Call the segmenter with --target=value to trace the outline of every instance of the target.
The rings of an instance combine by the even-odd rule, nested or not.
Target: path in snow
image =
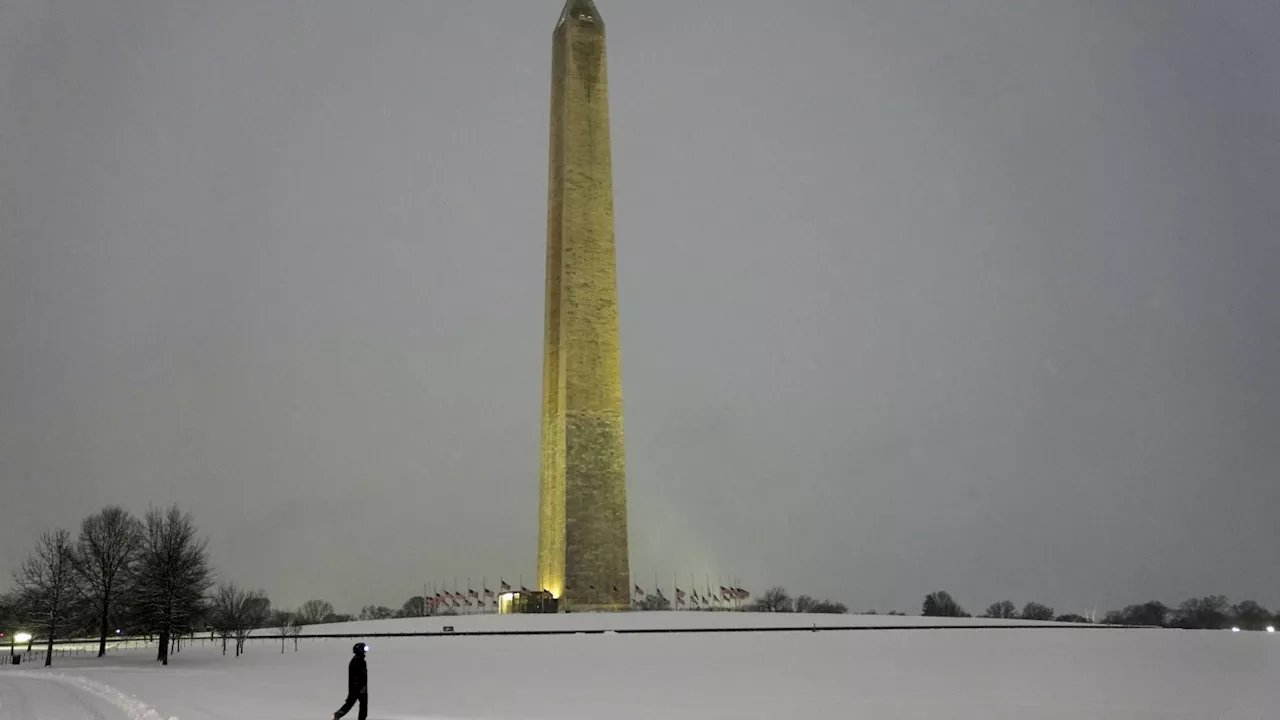
[[[38,677],[5,673],[0,675],[0,720],[121,720],[128,717],[125,712],[106,700],[67,683],[57,681],[50,677]]]
[[[75,674],[67,675],[56,671],[45,670],[41,671],[7,671],[0,674],[0,720],[164,720],[153,709],[113,687]]]

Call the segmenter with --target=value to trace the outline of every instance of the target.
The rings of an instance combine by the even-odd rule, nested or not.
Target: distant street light
[[[10,660],[11,664],[18,664],[18,657],[16,651],[16,643],[22,643],[24,644],[30,641],[32,637],[30,633],[20,632],[10,636]]]
[[[1273,626],[1268,626],[1265,630],[1269,633],[1274,633],[1275,631],[1275,627]]]
[[[1232,632],[1240,632],[1240,628],[1238,627],[1233,627],[1231,628]]]

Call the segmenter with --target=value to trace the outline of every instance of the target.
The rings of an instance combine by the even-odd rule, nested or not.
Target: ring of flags
[[[498,592],[483,586],[478,590],[471,587],[469,582],[466,591],[442,591],[426,598],[426,605],[433,612],[439,609],[487,608],[491,602],[497,603],[498,595],[513,592],[513,586],[500,578]],[[695,586],[687,592],[679,586],[675,587],[674,605],[678,608],[691,606],[698,609],[709,608],[746,600],[751,596],[748,591],[739,587],[722,585],[715,589],[709,586],[700,590]],[[633,603],[641,602],[648,596],[643,587],[633,582]],[[663,590],[659,587],[654,590],[656,598],[667,600]],[[521,583],[520,590],[521,594],[530,594],[530,590]],[[613,589],[615,595],[618,590],[616,585]],[[589,589],[594,592],[593,586]]]

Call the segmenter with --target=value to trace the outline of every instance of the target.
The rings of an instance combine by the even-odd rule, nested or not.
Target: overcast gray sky
[[[1275,550],[1280,540],[1280,79],[1280,5],[1269,0],[1199,1],[597,0],[608,27],[632,564],[641,584],[722,573],[757,591],[774,583],[864,608],[918,610],[925,592],[946,588],[973,611],[1002,598],[1045,601],[1061,612],[1218,592],[1280,606]],[[70,527],[102,504],[179,504],[197,514],[221,578],[266,589],[280,605],[322,596],[351,612],[368,603],[397,605],[427,582],[532,577],[535,566],[551,34],[560,0],[407,1],[0,0],[0,572],[6,577],[44,527]]]

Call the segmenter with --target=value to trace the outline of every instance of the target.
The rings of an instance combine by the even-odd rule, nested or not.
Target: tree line
[[[978,617],[982,618],[1039,621],[1194,629],[1217,629],[1238,628],[1243,631],[1264,631],[1280,625],[1280,617],[1255,601],[1247,600],[1232,604],[1222,594],[1188,599],[1174,607],[1169,607],[1158,601],[1129,605],[1122,609],[1107,612],[1101,619],[1073,613],[1057,614],[1053,608],[1038,602],[1027,602],[1019,608],[1011,599],[991,603]],[[828,600],[817,600],[807,595],[792,597],[784,587],[774,586],[740,609],[753,612],[847,614],[849,610],[845,604]],[[921,616],[966,618],[973,617],[947,591],[927,593],[921,607]],[[671,610],[671,603],[660,595],[650,595],[636,605],[639,610]],[[907,613],[894,610],[885,614],[892,616],[903,616]],[[877,615],[877,611],[870,610],[859,614]]]
[[[1280,618],[1256,601],[1246,600],[1232,604],[1223,594],[1186,599],[1174,608],[1157,601],[1150,601],[1107,612],[1101,619],[1074,614],[1055,614],[1053,608],[1034,602],[1027,602],[1019,612],[1013,601],[1006,600],[993,603],[978,617],[989,618],[1065,622],[1192,629],[1220,629],[1235,628],[1252,631],[1264,631],[1280,623]],[[946,590],[926,594],[922,607],[922,615],[937,617],[972,617]]]
[[[100,657],[106,652],[107,637],[115,634],[112,629],[125,625],[159,638],[159,660],[167,664],[170,640],[189,627],[202,610],[203,599],[212,582],[206,546],[208,542],[198,536],[192,516],[175,506],[165,509],[151,508],[141,520],[119,507],[110,506],[82,520],[78,536],[65,529],[43,531],[29,557],[13,572],[14,589],[0,597],[0,618],[10,633],[23,625],[46,642],[45,665],[51,664],[54,639],[97,633]]]
[[[52,664],[54,640],[95,637],[98,642],[98,657],[105,655],[109,639],[120,634],[158,639],[157,660],[167,666],[171,652],[181,649],[181,640],[204,630],[223,640],[224,653],[231,642],[238,657],[254,629],[276,628],[282,644],[291,636],[295,648],[303,626],[356,619],[337,612],[324,600],[310,600],[294,611],[273,609],[265,591],[241,588],[233,583],[216,584],[207,549],[207,540],[199,535],[193,516],[175,505],[165,509],[150,508],[141,519],[117,506],[109,506],[83,519],[77,535],[64,528],[42,532],[31,553],[12,574],[13,588],[0,595],[0,630],[12,641],[16,630],[28,631],[45,646],[45,666]]]

